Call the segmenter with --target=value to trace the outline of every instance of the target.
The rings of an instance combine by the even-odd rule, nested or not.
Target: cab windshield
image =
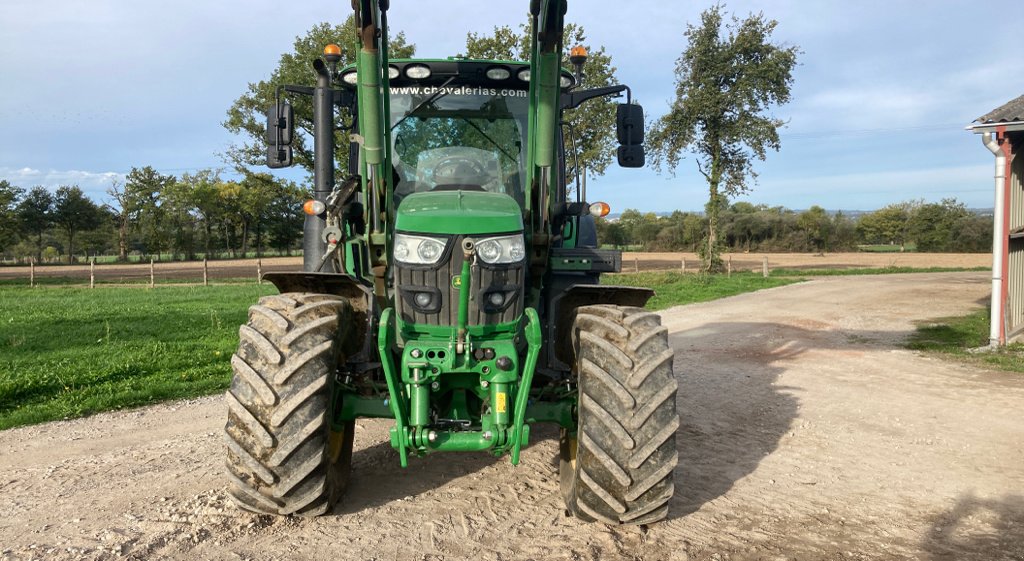
[[[418,192],[461,189],[507,194],[523,206],[528,109],[527,91],[465,86],[392,88],[390,97],[393,165],[396,179],[395,198],[397,202],[411,193]]]

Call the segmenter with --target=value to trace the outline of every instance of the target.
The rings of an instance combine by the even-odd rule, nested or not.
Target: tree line
[[[176,176],[162,174],[148,166],[132,169],[123,180],[113,181],[103,202],[92,201],[77,185],[60,186],[53,193],[41,185],[25,190],[0,179],[0,254],[3,258],[24,261],[32,257],[38,262],[72,261],[90,256],[115,254],[121,262],[132,256],[148,259],[188,259],[244,256],[254,250],[258,256],[269,248],[287,254],[300,245],[303,217],[300,207],[309,194],[292,182],[276,178],[268,173],[245,173],[237,180],[222,180],[218,171],[208,169]]]
[[[991,252],[993,220],[991,215],[976,214],[955,199],[944,199],[936,204],[919,200],[902,202],[854,217],[840,212],[830,213],[818,205],[799,212],[779,206],[755,205],[748,202],[737,202],[718,210],[718,233],[722,246],[732,252],[825,252],[856,251],[862,245],[890,245],[901,250],[910,246],[920,252]],[[648,251],[686,251],[699,253],[708,236],[708,219],[701,213],[676,211],[667,217],[628,209],[615,219],[597,219],[599,238],[604,245]]]

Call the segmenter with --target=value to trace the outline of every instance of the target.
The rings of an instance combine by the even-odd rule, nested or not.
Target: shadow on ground
[[[1009,494],[997,499],[987,499],[975,496],[970,492],[960,496],[953,508],[932,518],[929,531],[922,543],[922,550],[927,552],[933,561],[961,561],[965,560],[992,561],[1018,561],[1024,558],[1024,494]]]
[[[678,408],[682,425],[676,437],[680,463],[675,475],[676,491],[671,503],[670,518],[684,517],[727,493],[738,481],[756,470],[760,462],[776,450],[782,437],[789,431],[800,406],[797,390],[778,381],[786,371],[788,361],[812,350],[825,350],[858,352],[883,348],[898,348],[910,332],[849,331],[837,332],[808,321],[804,327],[775,323],[710,323],[693,329],[670,334],[670,343],[676,350],[675,370],[679,383]]]
[[[423,458],[410,457],[408,467],[402,469],[397,451],[393,449],[389,441],[383,441],[353,452],[352,472],[347,492],[331,512],[336,515],[349,514],[381,506],[439,488],[463,476],[480,471],[499,462],[509,462],[509,457],[498,458],[486,453],[436,453]]]

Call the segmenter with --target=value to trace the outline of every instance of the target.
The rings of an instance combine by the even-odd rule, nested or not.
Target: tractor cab
[[[471,191],[504,194],[514,199],[522,209],[525,205],[529,112],[530,64],[518,62],[448,59],[444,60],[392,60],[389,65],[389,116],[391,158],[394,186],[393,195],[396,208],[410,194],[436,191]],[[353,66],[342,70],[342,82],[356,88],[356,70]],[[574,84],[574,77],[566,71],[561,78],[561,87],[568,89]]]

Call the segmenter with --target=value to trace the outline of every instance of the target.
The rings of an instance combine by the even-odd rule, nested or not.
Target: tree
[[[114,205],[108,204],[104,205],[116,229],[118,238],[118,261],[122,262],[126,262],[128,258],[128,231],[131,220],[123,182],[117,179],[111,179],[111,185],[106,192],[114,199]]]
[[[916,202],[901,202],[903,203],[892,204],[868,214],[861,216],[857,224],[857,230],[865,241],[872,244],[899,244],[901,252],[905,247],[910,216],[922,203]]]
[[[194,207],[192,203],[191,191],[189,187],[176,180],[169,183],[161,193],[162,205],[166,218],[169,231],[167,236],[172,254],[172,259],[177,259],[179,255],[185,259],[195,259],[194,237],[195,229],[195,218],[192,213]]]
[[[132,168],[126,178],[124,196],[128,215],[135,229],[140,235],[147,254],[159,253],[167,246],[168,236],[164,223],[167,209],[164,207],[166,190],[175,182],[174,176],[161,174],[149,166],[142,168]]]
[[[217,185],[220,181],[219,172],[211,169],[204,169],[192,174],[184,173],[178,182],[187,192],[191,207],[195,210],[202,223],[204,255],[210,257],[212,235],[214,222],[220,210],[220,203],[218,196]]]
[[[581,161],[585,162],[590,178],[602,175],[611,162],[616,145],[615,131],[616,105],[608,96],[587,101],[577,110],[568,112],[565,117],[575,134]],[[498,60],[528,60],[530,53],[530,24],[521,24],[518,33],[509,26],[495,27],[490,35],[467,33],[465,57]],[[584,89],[613,85],[617,83],[611,57],[602,46],[588,45],[584,28],[576,24],[568,23],[564,27],[563,46],[584,46],[588,52],[582,83],[576,87]],[[572,68],[565,49],[563,49],[562,67]]]
[[[0,180],[0,252],[5,251],[9,247],[13,246],[17,241],[19,233],[17,214],[17,209],[23,190],[10,184],[7,180]]]
[[[823,254],[829,242],[830,236],[832,232],[832,220],[824,209],[820,206],[814,205],[809,209],[800,214],[797,219],[797,225],[806,235],[809,243],[819,254]]]
[[[973,215],[963,218],[954,230],[950,250],[954,252],[991,252],[993,239],[992,233],[993,229],[993,221],[991,216],[981,216]]]
[[[597,231],[599,245],[610,245],[616,249],[620,249],[628,243],[627,235],[621,223],[617,221],[613,222],[601,217],[595,217],[595,224]]]
[[[825,248],[834,251],[845,251],[857,249],[857,237],[856,226],[854,222],[840,211],[837,211],[833,217],[832,222],[829,247]]]
[[[789,102],[793,71],[799,51],[797,47],[773,44],[769,41],[778,22],[755,13],[742,20],[735,17],[723,25],[723,6],[717,5],[702,13],[700,26],[688,25],[685,34],[689,43],[676,64],[676,98],[667,114],[654,123],[649,138],[653,164],[658,171],[664,166],[674,170],[686,151],[696,152],[698,169],[708,182],[709,198],[706,209],[708,220],[708,235],[701,247],[702,266],[705,271],[716,271],[722,268],[718,221],[721,209],[727,205],[728,198],[747,191],[746,178],[756,179],[753,159],[764,160],[768,149],[778,150],[780,146],[778,130],[785,122],[767,114],[771,106]]]
[[[53,212],[53,219],[56,226],[62,230],[68,242],[68,263],[73,262],[75,237],[79,232],[96,228],[100,225],[102,218],[100,210],[91,200],[86,197],[78,186],[62,186],[57,189],[54,199]]]
[[[276,249],[283,252],[289,252],[301,239],[305,214],[301,210],[303,203],[307,198],[306,194],[293,183],[282,183],[281,188],[277,190],[267,209],[266,230],[270,237],[270,244]]]
[[[233,257],[237,256],[237,248],[232,242],[232,235],[235,229],[241,222],[242,213],[241,204],[241,185],[234,181],[224,181],[216,184],[217,198],[219,204],[218,221],[221,227],[225,251],[230,253]]]
[[[243,256],[247,255],[249,235],[252,230],[255,235],[256,256],[260,258],[262,251],[262,243],[264,222],[269,210],[271,203],[283,189],[281,184],[269,173],[248,173],[242,180],[239,195],[239,206],[242,229],[242,250]]]
[[[117,224],[116,213],[108,206],[97,206],[99,218],[96,228],[82,230],[78,238],[78,246],[88,254],[96,255],[101,254],[108,254],[117,248],[117,238],[116,230]]]
[[[45,187],[37,186],[29,190],[19,204],[17,210],[17,215],[21,232],[34,238],[34,254],[38,262],[42,259],[43,243],[43,235],[52,225],[53,196]]]
[[[325,46],[332,43],[339,45],[341,49],[340,67],[353,63],[356,53],[353,39],[357,33],[352,15],[341,26],[322,23],[314,25],[306,34],[295,39],[292,52],[283,54],[277,67],[267,80],[250,83],[247,92],[236,99],[228,110],[223,126],[229,131],[244,136],[241,144],[231,145],[227,156],[240,168],[265,165],[266,153],[265,131],[266,125],[265,110],[275,103],[275,89],[282,84],[316,86],[316,76],[311,66],[313,60],[320,57]],[[313,111],[311,98],[307,96],[291,96],[297,134],[293,141],[294,161],[312,175],[312,125]],[[349,144],[346,130],[339,128],[335,131],[335,159],[338,164],[336,172],[339,178],[347,176]],[[415,54],[415,46],[407,43],[403,32],[391,36],[389,42],[389,55],[393,58],[408,58]],[[347,115],[342,114],[343,120],[347,120]]]
[[[916,242],[918,252],[944,252],[952,250],[955,232],[971,218],[971,214],[963,203],[958,202],[955,198],[944,199],[939,203],[929,203],[920,205],[910,217],[907,228],[910,238]]]

